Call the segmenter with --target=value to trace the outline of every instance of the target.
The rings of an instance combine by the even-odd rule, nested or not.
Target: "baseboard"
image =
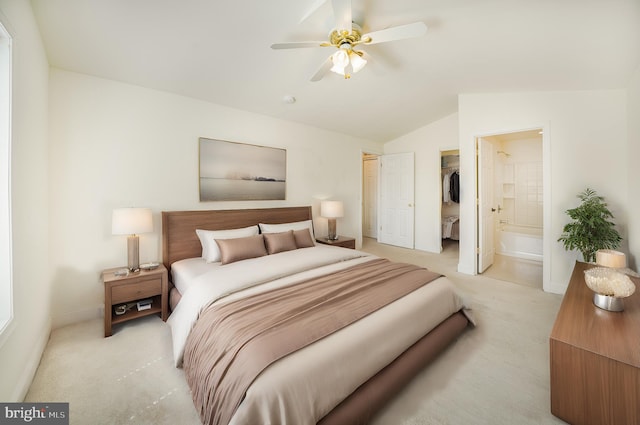
[[[0,331],[0,350],[4,346],[5,342],[9,340],[15,328],[15,318],[11,318],[11,319],[7,325]]]
[[[477,274],[473,265],[466,264],[461,262],[458,263],[457,271],[464,274],[471,275],[475,275]]]
[[[549,284],[543,287],[543,290],[550,293],[563,295],[565,293],[568,286],[568,282],[564,284],[558,284],[551,282]]]
[[[415,246],[415,250],[428,253],[440,254],[442,252],[442,248],[441,244],[436,246],[436,245],[431,246],[427,244],[428,245],[417,245]]]
[[[12,400],[19,401],[23,401],[27,394],[40,363],[41,358],[48,342],[51,330],[51,319],[49,318],[39,333],[39,334],[34,347],[24,367],[23,373],[21,373],[21,379],[17,384],[14,392],[12,395]]]
[[[88,308],[80,310],[71,311],[64,314],[55,316],[53,320],[52,329],[56,329],[73,324],[91,320],[103,317],[104,311],[104,306],[101,304],[92,308]]]

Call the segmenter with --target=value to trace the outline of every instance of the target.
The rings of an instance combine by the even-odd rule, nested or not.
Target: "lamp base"
[[[336,219],[334,218],[329,218],[328,221],[328,234],[327,239],[330,240],[337,240],[338,238],[336,230]]]
[[[127,238],[128,256],[128,268],[130,272],[139,272],[139,237],[136,235],[132,235]]]

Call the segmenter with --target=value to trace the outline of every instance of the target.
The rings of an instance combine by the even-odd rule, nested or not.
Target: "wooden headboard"
[[[200,242],[196,234],[195,229],[214,230],[222,230],[246,227],[260,223],[277,224],[308,220],[312,219],[311,206],[296,207],[253,209],[222,210],[172,211],[162,211],[162,240],[163,262],[168,271],[173,262],[188,258],[200,257],[202,250]]]

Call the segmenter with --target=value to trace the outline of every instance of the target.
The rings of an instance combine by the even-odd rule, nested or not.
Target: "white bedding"
[[[465,307],[448,278],[441,277],[408,295],[341,330],[272,364],[254,381],[230,424],[274,423],[304,425],[316,423],[359,386],[450,315]],[[211,267],[194,279],[168,321],[172,331],[176,366],[181,365],[186,339],[202,308],[213,302],[224,302],[252,293],[336,271],[377,258],[359,251],[318,244],[314,247],[295,250],[216,267]]]
[[[171,274],[173,284],[181,294],[186,293],[189,287],[195,278],[221,265],[221,262],[209,263],[202,257],[192,258],[177,261],[171,265]]]
[[[176,307],[167,321],[171,328],[172,333],[174,360],[176,366],[181,366],[187,337],[202,308],[218,300],[227,301],[239,296],[258,292],[342,269],[376,257],[359,251],[319,244],[313,247],[304,248],[227,264],[223,266],[213,266],[193,279]]]

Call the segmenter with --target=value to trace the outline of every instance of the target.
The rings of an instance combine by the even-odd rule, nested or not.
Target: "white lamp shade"
[[[344,216],[344,212],[343,203],[340,201],[321,201],[321,209],[320,216],[327,218],[338,218]]]
[[[366,65],[367,61],[357,53],[351,49],[351,45],[347,45],[347,47],[342,47],[331,56],[331,58],[333,65],[330,70],[336,73],[344,76],[347,72],[350,64],[350,69],[355,73],[362,69]]]
[[[331,71],[344,76],[345,72],[345,68],[349,65],[349,57],[346,51],[340,49],[334,53],[331,57],[333,64]]]
[[[148,233],[153,231],[153,222],[151,209],[147,208],[120,208],[113,210],[112,221],[112,234],[117,235],[131,235],[135,234]]]
[[[355,73],[362,69],[366,64],[367,62],[366,60],[356,53],[351,52],[353,53],[350,54],[351,64],[353,68],[353,72]]]

